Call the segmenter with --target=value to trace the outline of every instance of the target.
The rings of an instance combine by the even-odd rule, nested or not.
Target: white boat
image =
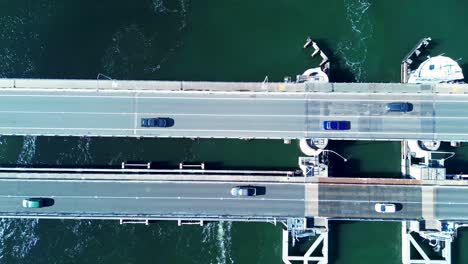
[[[411,72],[409,76],[408,83],[418,84],[441,83],[447,83],[462,82],[464,78],[463,73],[461,68],[456,61],[450,58],[445,56],[440,55],[438,56],[432,57],[422,62],[416,70]]]
[[[329,82],[329,78],[327,74],[320,68],[322,67],[319,67],[315,68],[308,69],[301,75],[297,75],[296,78],[296,82],[300,83],[307,82],[316,82],[327,83]]]

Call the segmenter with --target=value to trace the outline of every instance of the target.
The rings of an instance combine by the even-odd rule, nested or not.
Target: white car
[[[255,196],[257,195],[256,190],[256,188],[252,186],[236,186],[238,187],[233,187],[230,192],[232,196]]]
[[[375,206],[375,211],[379,213],[394,213],[396,212],[396,208],[395,204],[391,203],[376,203]]]

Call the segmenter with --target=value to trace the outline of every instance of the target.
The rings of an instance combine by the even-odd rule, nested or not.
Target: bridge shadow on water
[[[323,39],[314,39],[314,40],[322,51],[326,54],[330,62],[330,70],[329,74],[330,82],[346,82],[344,83],[352,82],[356,82],[356,77],[350,70],[346,65],[343,59],[339,56],[330,48],[331,46],[327,40]],[[318,54],[316,57],[320,57]]]
[[[412,60],[412,64],[410,66],[411,70],[416,70],[419,65],[430,57],[434,57],[442,54],[435,54],[433,53],[436,48],[440,45],[440,40],[436,40],[432,39],[429,44],[426,48],[420,49],[421,53],[419,56],[411,56],[410,59]],[[409,53],[410,49],[408,49]]]
[[[377,142],[355,141],[332,141],[329,142],[328,149],[333,150],[348,160],[346,162],[339,156],[334,153],[326,153],[329,164],[329,173],[330,177],[344,177],[367,178],[401,178],[400,163],[400,145],[390,142]]]
[[[466,82],[468,82],[468,76],[467,78],[468,70],[468,63],[462,63],[464,64],[460,64],[460,66],[462,70],[463,74],[464,72],[464,77],[465,77],[463,81]]]

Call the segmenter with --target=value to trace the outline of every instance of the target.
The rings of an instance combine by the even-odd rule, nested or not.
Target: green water
[[[345,157],[348,161],[344,163],[343,159],[333,154],[329,154],[330,164],[331,162],[330,175],[334,177],[352,177],[375,178],[400,178],[401,176],[400,160],[401,154],[400,142],[379,142],[357,141],[336,141],[332,141],[329,147]]]
[[[262,81],[267,74],[271,81],[278,81],[318,65],[320,58],[310,59],[311,50],[301,48],[306,37],[310,35],[332,60],[332,81],[399,82],[399,64],[402,57],[421,37],[431,36],[434,41],[433,55],[444,53],[455,59],[462,58],[460,64],[466,69],[466,42],[468,18],[465,14],[468,2],[453,0],[442,1],[426,0],[403,1],[329,0],[306,1],[266,0],[245,1],[133,0],[80,0],[22,0],[12,1],[0,0],[0,77],[95,78],[99,72],[117,79]],[[270,224],[211,223],[202,227],[177,227],[175,223],[160,222],[149,226],[122,226],[115,222],[103,221],[63,221],[1,220],[0,225],[0,263],[281,263],[281,229]],[[164,166],[173,166],[182,161],[203,161],[214,167],[241,168],[294,168],[300,154],[296,142],[286,146],[281,141],[184,140],[0,137],[0,165],[117,166],[123,160],[155,161]],[[401,263],[399,225],[394,223],[340,222],[331,226],[330,263]],[[334,176],[397,177],[399,172],[399,144],[386,142],[334,142],[331,147],[350,159],[346,164],[332,156]],[[468,263],[463,253],[468,240],[464,232],[460,232],[454,251],[454,263]]]
[[[330,263],[342,264],[351,263],[377,263],[386,264],[401,263],[401,227],[400,223],[376,222],[338,222],[333,224],[330,230],[330,241],[333,241],[330,247]]]

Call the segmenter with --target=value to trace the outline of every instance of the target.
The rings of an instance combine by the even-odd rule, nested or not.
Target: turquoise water
[[[249,1],[129,0],[60,0],[22,0],[12,1],[0,0],[0,77],[93,78],[102,73],[117,79],[262,81],[267,74],[272,82],[300,73],[305,69],[318,65],[320,58],[310,59],[311,50],[301,48],[306,37],[310,35],[332,59],[332,77],[333,81],[358,82],[399,81],[399,64],[402,57],[421,37],[431,36],[434,40],[433,54],[445,53],[466,66],[467,7],[468,3],[455,0],[442,1],[426,0],[403,1],[331,0],[306,1],[266,0]],[[0,220],[0,263],[281,263],[281,227],[268,224],[214,223],[203,226],[178,227],[172,222],[161,222],[146,226],[124,226],[108,221],[70,221]],[[280,141],[184,140],[0,137],[0,165],[114,166],[125,160],[155,161],[171,167],[181,161],[203,161],[215,167],[292,168],[296,166],[299,151],[296,142],[286,146]],[[396,223],[342,222],[332,225],[331,263],[401,263],[399,235],[400,229]],[[334,158],[336,176],[396,177],[399,171],[399,144],[386,142],[343,142],[332,146],[351,160],[345,164]],[[454,263],[468,263],[462,252],[468,240],[462,231],[454,253]],[[385,156],[376,156],[378,149]]]

